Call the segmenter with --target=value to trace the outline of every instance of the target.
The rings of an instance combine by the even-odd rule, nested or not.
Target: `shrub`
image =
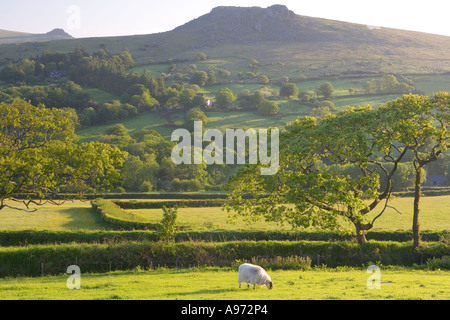
[[[163,207],[163,217],[161,221],[160,225],[157,230],[157,234],[158,238],[162,241],[174,241],[177,229],[176,226],[176,221],[178,213],[178,208],[176,207],[172,208],[168,208],[164,206]]]
[[[295,83],[285,83],[281,86],[279,95],[282,97],[286,97],[287,98],[291,96],[297,96],[298,94],[298,89]]]
[[[427,265],[428,269],[435,270],[437,269],[450,270],[450,256],[444,256],[440,258],[434,258],[430,259],[427,261]]]

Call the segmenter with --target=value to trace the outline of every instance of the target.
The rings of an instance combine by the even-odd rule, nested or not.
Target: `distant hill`
[[[48,41],[57,40],[69,39],[73,39],[73,37],[67,33],[62,29],[56,28],[49,32],[44,34],[36,34],[20,32],[5,30],[0,30],[0,44],[14,44],[30,42]]]
[[[206,52],[207,56],[224,62],[220,67],[236,70],[240,68],[248,69],[248,64],[251,59],[257,59],[261,64],[261,72],[265,71],[275,76],[294,76],[301,74],[310,77],[321,77],[335,74],[370,73],[432,73],[450,72],[450,37],[388,28],[374,28],[364,25],[298,15],[282,5],[275,5],[267,8],[253,7],[217,7],[210,12],[170,31],[156,34],[129,36],[74,39],[44,42],[0,47],[0,63],[25,58],[46,49],[65,51],[70,51],[79,46],[84,46],[91,52],[106,48],[113,52],[117,52],[127,47],[138,65],[147,65],[150,60],[159,63],[170,59],[177,63],[192,59],[198,51]]]

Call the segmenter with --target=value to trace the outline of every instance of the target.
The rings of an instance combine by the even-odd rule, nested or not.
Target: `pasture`
[[[445,300],[450,298],[450,271],[445,257],[429,262],[432,257],[446,248],[445,242],[425,241],[425,248],[419,261],[410,255],[411,245],[407,238],[403,242],[370,240],[368,246],[361,247],[349,238],[339,240],[313,239],[313,234],[320,234],[320,230],[302,230],[306,240],[288,237],[291,227],[261,222],[251,224],[239,219],[231,223],[221,207],[179,207],[177,225],[182,236],[173,243],[157,242],[153,230],[121,231],[101,218],[87,201],[66,202],[63,206],[46,205],[31,213],[5,209],[1,211],[0,235],[5,241],[0,248],[0,300],[92,300],[300,300],[371,299],[375,300],[404,299]],[[387,210],[368,234],[368,239],[378,233],[386,233],[387,238],[410,230],[412,221],[412,197],[393,199],[392,204],[401,214],[392,209]],[[423,233],[441,234],[450,231],[450,196],[423,197],[421,216],[421,226]],[[269,291],[266,287],[248,288],[244,285],[240,290],[237,283],[237,266],[245,260],[263,265],[272,277],[274,289]],[[158,224],[162,217],[162,209],[131,209],[126,211],[139,221]],[[65,269],[69,264],[79,264],[81,269],[81,290],[68,290]],[[367,265],[379,264],[381,272],[381,289],[368,289],[367,280],[371,274],[367,273]],[[253,241],[251,237],[264,237],[264,233],[274,239]],[[221,236],[209,239],[208,232],[220,232]],[[350,227],[344,225],[340,232],[354,232]],[[205,239],[194,238],[205,233]],[[153,201],[139,199],[131,202]],[[20,269],[19,274],[10,273]],[[285,239],[278,238],[284,234]]]
[[[52,276],[41,278],[0,278],[0,300],[32,299],[37,300],[196,300],[345,300],[409,300],[450,300],[450,271],[429,271],[400,268],[394,269],[381,269],[381,289],[368,289],[367,280],[370,276],[365,269],[319,269],[306,271],[290,270],[269,271],[275,287],[270,291],[264,286],[248,289],[244,284],[240,290],[237,283],[237,270],[222,268],[178,269],[161,269],[154,270],[137,270],[113,272],[102,274],[81,274],[81,290],[69,290],[66,284],[68,276]]]
[[[60,206],[46,205],[42,207],[33,206],[39,210],[32,212],[23,212],[7,208],[1,211],[0,231],[17,230],[56,231],[87,230],[111,230],[111,227],[104,223],[92,209],[89,201],[77,201],[75,202],[67,202]],[[290,230],[290,225],[278,226],[278,224],[261,221],[250,224],[239,218],[230,220],[226,211],[219,207],[180,207],[178,211],[177,226],[185,231],[212,230],[244,230],[261,231]],[[421,213],[421,230],[428,231],[450,230],[450,216],[448,210],[450,206],[450,196],[436,196],[432,197],[423,197]],[[393,199],[390,205],[396,209],[387,208],[385,213],[380,217],[374,225],[373,231],[383,231],[410,230],[412,225],[412,209],[413,199],[408,197]],[[130,209],[125,211],[132,213],[140,222],[157,223],[163,218],[162,209]],[[353,231],[349,226],[344,224],[343,228]],[[374,211],[373,215],[379,213]],[[143,200],[134,200],[138,202]]]

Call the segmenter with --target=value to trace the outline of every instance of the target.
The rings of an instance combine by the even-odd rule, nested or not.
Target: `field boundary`
[[[278,261],[278,267],[283,268],[285,262],[288,269],[301,268],[305,266],[305,261],[312,266],[327,267],[349,266],[354,267],[376,264],[399,266],[408,266],[423,265],[430,261],[434,261],[434,266],[440,263],[439,258],[445,263],[448,259],[449,245],[443,241],[430,243],[418,250],[414,250],[411,243],[404,243],[385,241],[375,241],[360,245],[356,243],[347,241],[330,242],[320,241],[240,241],[215,243],[211,242],[184,242],[176,243],[159,241],[137,243],[133,242],[108,244],[71,244],[0,248],[0,277],[11,276],[32,276],[55,275],[65,273],[67,267],[74,264],[82,268],[83,273],[94,273],[118,270],[128,270],[136,268],[151,269],[160,267],[179,268],[207,266],[218,267],[234,267],[237,261]]]
[[[99,214],[105,223],[109,224],[115,228],[122,230],[156,230],[159,225],[153,223],[138,221],[134,215],[124,210],[117,205],[113,202],[109,200],[101,199],[94,199],[91,203],[93,210]]]
[[[159,239],[154,230],[121,230],[87,231],[80,230],[74,231],[46,231],[24,230],[22,231],[0,231],[0,242],[3,247],[17,246],[18,247],[25,247],[31,245],[63,244],[76,242],[77,243],[98,243],[102,244],[123,242],[128,241],[138,242],[149,241],[158,241]],[[338,232],[285,231],[267,231],[213,230],[211,231],[178,231],[175,237],[175,242],[187,242],[191,241],[204,242],[224,242],[245,240],[246,241],[348,241],[354,240],[354,234],[342,234]],[[384,241],[407,242],[412,241],[412,231],[369,231],[366,236],[369,241]],[[450,236],[450,231],[445,230],[441,231],[429,231],[425,230],[420,233],[423,242],[436,242],[445,237]]]

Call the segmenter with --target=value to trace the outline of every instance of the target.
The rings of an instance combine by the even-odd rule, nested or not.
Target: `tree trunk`
[[[413,211],[414,209],[413,216],[413,223],[412,227],[413,237],[413,245],[414,249],[419,247],[421,243],[420,231],[419,218],[420,208],[421,186],[421,167],[419,167],[416,171],[415,187],[414,204]]]
[[[356,231],[356,237],[359,244],[362,244],[367,243],[367,240],[365,236],[365,232],[363,227],[360,222],[356,222],[358,223],[355,223]]]

